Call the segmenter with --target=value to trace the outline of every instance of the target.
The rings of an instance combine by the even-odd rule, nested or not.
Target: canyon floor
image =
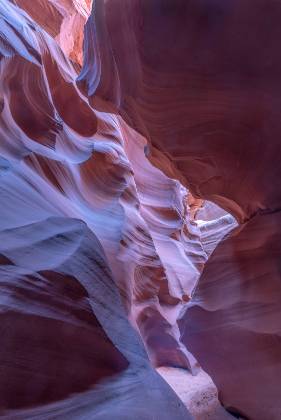
[[[159,374],[161,375],[172,388],[183,402],[195,420],[227,420],[234,419],[234,417],[224,410],[219,401],[217,388],[208,374],[202,370],[195,376],[183,369],[167,367],[162,367],[157,369]]]

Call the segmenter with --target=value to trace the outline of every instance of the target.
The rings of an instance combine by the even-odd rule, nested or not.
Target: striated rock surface
[[[171,418],[182,419],[191,418],[173,393],[151,368],[141,342],[128,323],[102,249],[94,235],[81,220],[61,217],[52,217],[38,222],[1,231],[1,321],[2,341],[0,355],[1,376],[0,381],[1,398],[0,396],[1,418],[13,419],[40,418],[95,418],[104,420],[110,418],[124,419],[133,417],[144,419],[152,418],[145,407],[149,400],[152,415],[162,412],[167,420]]]
[[[98,420],[117,419],[191,419],[184,405],[153,368],[165,365],[190,369],[196,375],[199,362],[215,381],[222,403],[232,411],[254,420],[279,419],[278,391],[280,387],[280,314],[279,225],[280,193],[276,181],[280,174],[279,110],[281,64],[279,50],[281,7],[279,1],[165,0],[96,0],[92,2],[67,0],[0,0],[0,134],[0,214],[1,326],[3,341],[0,352],[0,415],[4,418],[94,418]],[[84,37],[82,30],[88,16]]]
[[[189,300],[207,257],[201,237],[201,231],[194,219],[201,205],[176,178],[173,167],[165,155],[159,153],[154,156],[166,164],[166,175],[147,159],[147,140],[112,110],[96,109],[77,85],[80,48],[68,40],[65,20],[82,13],[78,3],[37,1],[36,5],[26,2],[0,0],[1,31],[0,36],[1,65],[0,70],[1,107],[0,124],[0,196],[1,200],[0,219],[1,321],[3,341],[0,353],[0,415],[4,418],[70,418],[93,417],[97,419],[152,419],[161,415],[161,419],[186,419],[191,418],[183,404],[151,366],[172,365],[188,368],[195,374],[199,364],[181,342],[177,320]],[[81,21],[77,28],[81,35]]]
[[[93,14],[87,24],[85,37],[86,43],[84,67],[78,80],[87,87],[93,103],[99,103],[99,97],[104,101],[112,101],[128,122],[143,133],[154,147],[163,151],[172,161],[183,181],[189,185],[195,195],[215,202],[231,212],[242,222],[260,211],[279,208],[280,194],[274,186],[279,169],[278,114],[280,95],[278,90],[281,66],[279,51],[280,27],[278,23],[281,13],[280,2],[273,0],[258,0],[253,11],[253,1],[186,0],[157,0],[150,2],[143,0],[109,0],[105,2],[97,0]],[[93,41],[94,27],[97,34],[97,46]],[[155,161],[151,149],[151,160]],[[266,22],[271,22],[270,28]]]
[[[280,407],[278,401],[280,370],[280,291],[280,246],[280,214],[278,212],[269,216],[261,215],[253,219],[243,226],[236,229],[232,235],[219,244],[207,263],[189,308],[180,321],[182,340],[215,381],[220,391],[220,397],[224,405],[250,419],[280,419]],[[206,353],[206,342],[209,350]]]
[[[11,1],[23,10],[37,23],[56,40],[66,55],[75,63],[81,66],[83,62],[83,50],[84,28],[85,23],[91,12],[92,4],[92,0],[13,0],[9,0]]]
[[[12,5],[6,10],[3,3],[3,54],[6,58],[2,67],[2,91],[7,93],[3,98],[2,122],[3,130],[2,155],[12,170],[2,183],[8,182],[6,204],[2,211],[6,229],[17,223],[27,224],[52,216],[74,217],[83,220],[99,239],[104,249],[129,320],[141,335],[153,365],[173,365],[188,368],[195,373],[198,367],[195,359],[181,342],[177,319],[190,298],[207,257],[201,238],[201,231],[193,220],[200,205],[175,178],[174,170],[165,155],[158,153],[155,158],[160,159],[166,165],[169,177],[151,164],[147,158],[146,139],[125,123],[118,114],[96,110],[78,89],[75,81],[77,77],[75,69],[54,40],[41,29],[20,9]],[[17,222],[15,209],[21,206],[23,221]],[[19,192],[15,197],[15,184]]]
[[[76,86],[77,71],[54,38],[46,32],[24,11],[11,2],[0,0],[1,31],[0,36],[1,72],[0,215],[1,324],[2,340],[0,354],[0,415],[4,418],[94,418],[100,420],[115,419],[191,418],[178,397],[153,369],[138,332],[144,316],[149,323],[141,332],[153,363],[171,362],[192,367],[197,363],[180,342],[176,318],[199,273],[199,260],[192,263],[189,279],[183,278],[182,266],[188,259],[184,251],[188,221],[184,216],[188,209],[184,199],[187,193],[177,181],[169,179],[149,164],[144,155],[144,140],[118,116],[94,110]],[[160,180],[156,189],[142,185],[141,172],[142,165],[149,165],[150,176]],[[167,260],[167,268],[161,262],[160,254],[165,255],[165,242],[176,248],[175,267]],[[178,266],[178,283],[170,289],[167,272]],[[163,322],[166,327],[159,332],[163,345],[158,353],[155,325]],[[136,139],[135,170],[128,157],[134,155],[128,144]],[[199,244],[200,260],[206,256]]]
[[[278,181],[281,172],[279,131],[281,59],[279,54],[281,5],[279,1],[267,0],[210,1],[158,0],[148,2],[144,0],[96,1],[95,12],[87,23],[85,36],[86,44],[84,65],[78,80],[81,90],[88,93],[91,105],[121,114],[127,123],[145,136],[148,141],[147,155],[151,163],[170,176],[172,166],[174,176],[190,189],[194,197],[214,202],[232,214],[242,226],[224,241],[206,263],[203,275],[187,312],[184,307],[179,324],[183,341],[215,381],[224,404],[248,418],[257,420],[281,418],[277,393],[280,388],[279,313],[281,285],[278,248],[280,197]],[[201,244],[206,254],[210,255],[217,227],[228,225],[228,215],[223,216],[220,222],[201,223],[198,215],[203,237]],[[162,152],[171,164],[166,165]],[[93,42],[95,32],[97,42]]]

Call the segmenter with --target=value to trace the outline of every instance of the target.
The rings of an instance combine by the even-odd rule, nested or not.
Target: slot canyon
[[[281,217],[281,189],[278,184],[281,173],[281,115],[281,0],[0,0],[0,418],[11,420],[49,419],[86,420],[281,420]]]

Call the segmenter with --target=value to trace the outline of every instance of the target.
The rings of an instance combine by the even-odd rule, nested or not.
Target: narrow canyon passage
[[[0,417],[8,419],[182,420],[225,420],[237,417],[252,420],[280,420],[280,312],[281,308],[280,223],[280,96],[281,58],[279,51],[281,7],[279,0],[33,0],[0,0],[0,332]]]

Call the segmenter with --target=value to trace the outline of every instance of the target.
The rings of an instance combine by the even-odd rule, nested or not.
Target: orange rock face
[[[84,28],[85,23],[91,12],[92,4],[92,0],[36,0],[32,1],[26,0],[13,0],[13,3],[17,5],[29,15],[43,29],[54,38],[67,56],[75,63],[81,66],[83,62],[83,50]]]

